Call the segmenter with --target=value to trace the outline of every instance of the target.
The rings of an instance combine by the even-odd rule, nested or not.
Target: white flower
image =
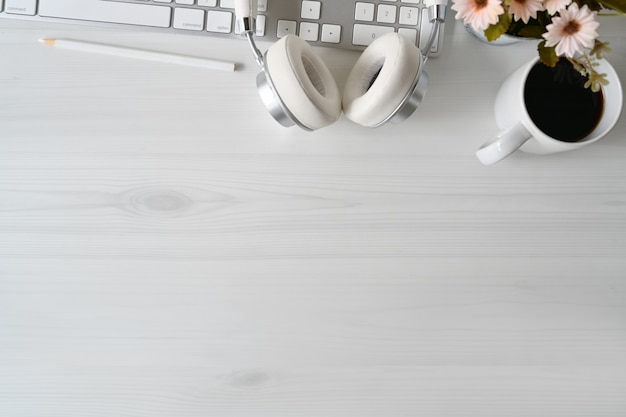
[[[544,3],[545,8],[548,12],[550,15],[554,15],[556,12],[566,8],[572,1],[573,0],[545,0]]]
[[[594,40],[599,36],[596,30],[600,24],[595,20],[597,13],[592,11],[585,4],[580,10],[576,3],[572,3],[567,8],[560,11],[558,16],[552,17],[552,23],[546,26],[547,32],[542,35],[546,40],[546,46],[551,47],[556,45],[556,55],[561,56],[574,57],[577,53],[581,53],[586,48],[593,48]]]
[[[500,0],[453,0],[453,4],[451,8],[456,11],[456,19],[464,18],[464,23],[470,25],[477,30],[485,30],[491,25],[497,23],[499,18],[499,15],[505,13]]]
[[[537,18],[537,11],[544,11],[544,6],[542,0],[513,0],[509,7],[509,11],[513,16],[515,20],[521,20],[527,24],[530,18]]]

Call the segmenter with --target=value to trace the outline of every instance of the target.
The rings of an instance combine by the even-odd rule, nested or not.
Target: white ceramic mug
[[[605,60],[599,60],[599,65],[596,69],[598,73],[605,73],[609,84],[602,88],[604,99],[603,112],[597,125],[588,135],[576,142],[567,142],[556,139],[548,135],[538,128],[529,115],[525,105],[524,92],[526,81],[529,73],[538,60],[534,59],[510,75],[502,85],[496,97],[495,108],[496,123],[501,130],[495,137],[477,150],[476,155],[481,162],[486,165],[492,164],[502,160],[518,149],[529,153],[540,154],[547,154],[577,149],[597,141],[608,133],[618,121],[622,107],[622,88],[618,77],[612,66]]]

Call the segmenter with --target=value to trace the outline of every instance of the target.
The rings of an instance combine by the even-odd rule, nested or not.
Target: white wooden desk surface
[[[450,18],[444,55],[427,63],[431,84],[423,106],[407,123],[368,131],[345,120],[313,134],[278,126],[263,109],[254,86],[257,69],[245,42],[127,32],[0,20],[0,416],[230,417],[287,416],[507,416],[626,417],[626,117],[603,141],[576,152],[542,157],[517,154],[493,167],[480,166],[473,151],[496,131],[492,107],[495,93],[508,73],[535,55],[533,43],[502,48],[481,44]],[[41,37],[69,37],[216,57],[243,64],[233,74],[50,49],[36,42]],[[606,19],[600,32],[614,47],[609,57],[626,85],[626,27],[624,20]],[[320,51],[341,85],[359,54],[325,49]]]

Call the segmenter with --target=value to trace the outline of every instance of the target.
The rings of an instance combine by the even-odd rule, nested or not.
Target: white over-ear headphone
[[[409,40],[394,32],[386,34],[372,42],[360,56],[348,77],[342,95],[326,65],[307,42],[294,35],[287,35],[271,46],[264,56],[257,48],[253,38],[255,19],[257,11],[257,0],[235,0],[235,12],[242,32],[248,39],[262,72],[257,77],[257,85],[263,102],[273,117],[283,126],[297,125],[306,130],[315,130],[330,125],[338,119],[342,111],[351,120],[366,127],[378,127],[389,121],[402,121],[409,117],[419,106],[427,89],[428,77],[423,68],[440,25],[445,20],[445,7],[430,0],[433,7],[428,7],[433,28],[424,54]]]

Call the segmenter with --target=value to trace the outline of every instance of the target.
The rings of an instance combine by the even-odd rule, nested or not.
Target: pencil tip
[[[46,38],[44,39],[39,39],[39,42],[43,43],[50,46],[54,46],[55,44],[55,39],[52,39]]]

